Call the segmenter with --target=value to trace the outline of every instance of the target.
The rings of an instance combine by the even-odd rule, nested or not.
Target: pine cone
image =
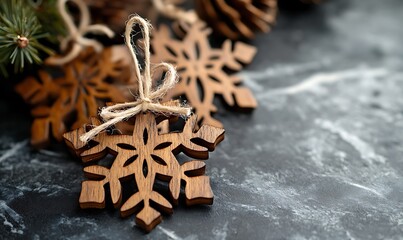
[[[196,0],[196,10],[200,18],[207,22],[216,32],[229,38],[235,40],[241,38],[253,38],[256,32],[268,32],[273,24],[275,23],[277,12],[277,0]]]
[[[149,18],[150,14],[150,9],[152,9],[152,5],[151,0],[83,0],[89,6],[93,20],[93,22],[105,24],[115,32],[119,34],[123,32],[125,27],[125,23],[127,20],[129,15],[134,14],[138,14],[141,16]]]

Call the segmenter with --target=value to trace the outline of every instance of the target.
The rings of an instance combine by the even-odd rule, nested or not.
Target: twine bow
[[[110,29],[104,25],[98,24],[90,25],[90,14],[88,8],[85,3],[81,0],[58,0],[58,10],[62,18],[65,23],[69,33],[69,35],[61,41],[60,46],[61,50],[64,51],[68,48],[70,42],[72,44],[71,51],[63,57],[51,57],[46,60],[46,63],[52,65],[62,65],[71,61],[78,56],[83,49],[90,46],[94,48],[96,52],[100,52],[103,48],[102,44],[95,40],[86,38],[83,36],[89,33],[98,34],[104,34],[111,38],[114,36],[114,32]],[[78,29],[72,18],[69,14],[66,9],[66,5],[67,1],[71,1],[75,3],[78,7],[81,14],[80,23],[79,21]]]
[[[139,97],[135,102],[123,103],[105,107],[100,111],[100,116],[105,122],[80,136],[80,141],[87,142],[101,132],[105,130],[109,127],[117,123],[134,116],[141,112],[151,111],[171,115],[180,115],[189,116],[191,113],[191,108],[180,106],[171,106],[161,105],[159,101],[177,82],[177,73],[175,69],[171,64],[165,63],[161,63],[153,67],[151,72],[150,63],[150,29],[152,26],[144,19],[138,16],[133,16],[126,24],[125,38],[126,44],[130,51],[134,64],[135,73],[138,81],[139,91]],[[144,72],[142,75],[135,51],[131,42],[131,35],[132,29],[135,24],[139,24],[144,38],[144,48],[145,61]],[[166,72],[165,77],[161,86],[155,90],[152,90],[152,77],[156,69],[160,68],[163,68]]]

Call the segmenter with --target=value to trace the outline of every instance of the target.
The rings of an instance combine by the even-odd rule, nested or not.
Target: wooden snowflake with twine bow
[[[79,26],[75,26],[73,21],[66,11],[66,0],[58,0],[59,11],[65,22],[70,34],[61,43],[61,49],[66,53],[62,56],[52,56],[44,62],[52,67],[39,70],[37,77],[31,76],[27,78],[16,87],[16,91],[21,95],[26,102],[32,106],[32,115],[34,119],[31,130],[31,144],[37,148],[47,147],[53,138],[61,142],[63,133],[70,130],[77,128],[87,122],[90,116],[96,115],[99,107],[110,101],[119,102],[125,102],[130,98],[123,96],[121,88],[127,89],[130,78],[130,67],[126,59],[127,55],[124,46],[114,46],[104,49],[100,43],[92,39],[84,38],[85,33],[104,33],[110,37],[114,35],[112,31],[102,25],[90,25],[90,16],[87,8],[81,0],[71,0],[78,5],[82,17]]]
[[[247,64],[251,62],[256,52],[256,48],[247,44],[240,42],[231,43],[231,40],[227,40],[223,43],[222,48],[214,48],[210,46],[208,37],[211,33],[211,29],[207,27],[204,22],[197,20],[192,22],[179,21],[179,24],[175,25],[174,32],[181,40],[172,39],[169,29],[166,25],[162,25],[153,32],[153,37],[151,46],[153,51],[152,58],[152,62],[167,62],[171,63],[177,67],[180,77],[179,83],[166,95],[166,100],[173,98],[183,97],[193,107],[195,112],[199,117],[199,124],[207,124],[219,127],[223,127],[221,123],[211,115],[217,112],[217,108],[214,103],[214,99],[218,96],[222,97],[224,103],[233,109],[248,110],[256,108],[257,103],[251,91],[245,87],[241,86],[242,79],[234,73],[242,69],[242,64]]]
[[[212,204],[213,196],[208,177],[204,175],[205,165],[202,161],[192,160],[181,163],[176,159],[176,155],[182,152],[190,157],[202,160],[208,158],[208,151],[212,151],[215,147],[224,137],[224,129],[204,125],[200,129],[196,128],[196,116],[191,114],[191,108],[181,106],[177,101],[162,105],[159,102],[166,92],[176,84],[177,80],[175,68],[171,64],[161,63],[150,69],[149,36],[149,23],[139,16],[134,16],[127,22],[125,35],[126,43],[132,56],[139,87],[138,99],[134,102],[113,105],[103,108],[100,113],[100,119],[92,118],[90,125],[65,134],[65,139],[68,146],[80,156],[83,162],[90,166],[85,167],[84,171],[89,179],[83,182],[79,201],[82,208],[105,208],[105,185],[109,184],[111,198],[115,208],[119,208],[123,217],[136,213],[136,223],[146,231],[151,231],[161,220],[161,212],[172,213],[172,204],[177,204],[181,190],[181,181],[185,182],[184,190],[187,205],[200,204]],[[142,74],[131,41],[132,26],[136,23],[140,25],[144,38],[145,54],[145,64],[144,71]],[[186,117],[183,129],[178,131],[162,132],[158,130],[158,124],[171,120],[178,115]],[[123,121],[134,118],[134,125],[132,134],[112,134],[120,131],[107,131]],[[156,69],[162,69],[166,71],[165,78],[159,88],[152,90],[152,79]],[[127,199],[123,199],[122,192],[129,191],[121,186],[124,181],[132,183],[132,195]],[[98,162],[109,155],[113,155],[114,159],[110,167],[101,166]],[[165,186],[161,182],[168,183],[170,196],[166,196],[159,190]]]

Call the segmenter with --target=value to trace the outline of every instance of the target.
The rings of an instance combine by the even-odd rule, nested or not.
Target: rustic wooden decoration
[[[83,162],[87,165],[83,170],[89,180],[83,181],[79,201],[81,208],[104,208],[106,196],[104,186],[109,184],[111,198],[115,208],[120,208],[121,216],[125,217],[136,213],[136,223],[146,231],[150,231],[161,222],[161,212],[172,214],[172,203],[177,205],[181,189],[181,180],[184,184],[184,191],[187,205],[202,204],[213,204],[213,194],[210,186],[209,177],[204,175],[205,169],[205,162],[194,160],[179,163],[175,156],[182,152],[190,157],[198,159],[208,159],[208,151],[212,151],[215,147],[224,137],[224,129],[204,125],[197,131],[196,116],[193,115],[185,121],[183,130],[174,132],[158,132],[158,122],[164,123],[170,120],[163,116],[157,117],[152,112],[136,114],[132,135],[119,134],[115,135],[109,133],[120,131],[108,131],[100,133],[87,145],[78,138],[92,128],[100,125],[101,121],[93,117],[90,125],[65,134],[64,138],[68,146],[80,156]],[[130,184],[135,188],[128,199],[123,199],[122,193],[129,190],[122,188],[122,182],[131,180]],[[109,153],[115,157],[110,167],[98,165],[98,161],[107,158]],[[160,182],[166,182],[169,189],[169,197],[165,196],[161,188]]]
[[[63,133],[72,129],[78,128],[88,121],[89,117],[97,114],[98,108],[109,101],[122,102],[127,101],[129,97],[122,94],[122,87],[127,93],[127,87],[130,80],[130,70],[129,65],[130,59],[124,46],[115,46],[104,49],[101,53],[96,53],[92,48],[88,48],[82,52],[77,58],[59,68],[39,70],[38,77],[28,77],[16,87],[16,91],[21,95],[26,102],[32,106],[31,113],[34,119],[32,124],[31,133],[31,142],[34,147],[38,148],[42,148],[47,146],[52,138],[61,141]]]
[[[213,113],[217,112],[217,108],[213,103],[215,96],[221,96],[226,104],[233,108],[244,109],[252,109],[256,107],[257,103],[251,91],[245,87],[240,86],[242,80],[234,73],[242,69],[242,64],[246,64],[251,62],[256,52],[256,48],[247,44],[240,42],[232,43],[229,39],[223,43],[222,48],[211,48],[208,37],[212,31],[204,22],[198,21],[190,25],[183,23],[177,26],[174,31],[180,39],[179,40],[171,38],[171,33],[166,25],[162,25],[153,31],[152,45],[152,62],[166,62],[171,63],[176,66],[180,79],[179,83],[168,93],[165,99],[168,100],[179,97],[184,97],[199,117],[199,124],[207,124],[218,127],[222,127],[221,123],[212,117]]]
[[[268,32],[275,23],[277,14],[277,0],[196,0],[196,10],[200,18],[207,22],[216,32],[226,37],[234,40],[242,38],[253,38],[256,31],[261,32]]]

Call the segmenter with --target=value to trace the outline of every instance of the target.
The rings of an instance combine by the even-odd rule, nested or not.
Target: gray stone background
[[[260,49],[253,63],[240,73],[259,101],[259,108],[251,114],[238,114],[223,110],[217,115],[226,125],[226,137],[206,163],[215,196],[214,205],[188,208],[181,206],[175,208],[173,216],[165,216],[163,222],[149,235],[134,226],[134,216],[122,220],[112,207],[99,211],[81,210],[77,204],[83,175],[80,163],[63,150],[33,151],[28,144],[30,121],[29,112],[20,99],[7,89],[1,90],[0,113],[0,239],[137,239],[141,237],[151,239],[403,239],[403,57],[403,0],[330,0],[321,6],[302,13],[284,11],[280,14],[277,26],[271,34],[259,36],[253,43]]]

